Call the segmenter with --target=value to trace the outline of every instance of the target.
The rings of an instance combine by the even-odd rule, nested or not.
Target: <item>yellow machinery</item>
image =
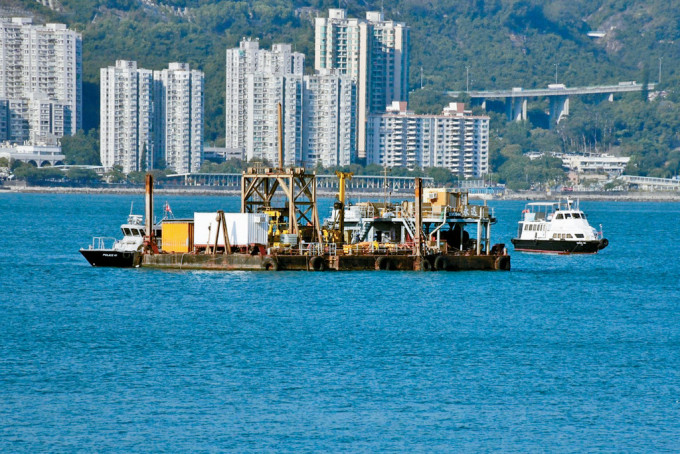
[[[345,186],[346,180],[351,180],[353,173],[351,172],[344,172],[336,171],[335,173],[339,180],[338,201],[334,206],[338,213],[338,229],[332,233],[332,241],[339,244],[345,243],[344,232],[345,196]]]

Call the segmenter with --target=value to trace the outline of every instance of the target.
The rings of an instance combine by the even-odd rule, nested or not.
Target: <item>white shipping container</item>
[[[235,246],[244,246],[255,243],[267,245],[268,239],[269,216],[265,214],[255,213],[225,213],[225,218],[230,245]],[[217,226],[217,213],[213,212],[209,213],[202,213],[194,212],[194,245],[200,247],[205,247],[209,241],[212,246],[215,241]],[[219,246],[225,245],[222,229],[220,228],[217,244]]]

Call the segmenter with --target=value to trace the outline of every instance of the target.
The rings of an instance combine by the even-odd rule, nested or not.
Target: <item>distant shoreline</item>
[[[493,200],[529,201],[534,200],[552,200],[570,198],[585,200],[610,201],[670,202],[680,202],[680,192],[618,192],[610,193],[606,192],[590,193],[558,193],[548,194],[544,192],[514,192],[499,196],[490,196],[479,194],[470,194],[470,199],[480,200],[484,199]],[[126,194],[143,195],[144,187],[110,188],[76,187],[9,186],[0,186],[0,195],[4,193],[45,194],[86,194],[90,195],[101,194]],[[219,189],[200,187],[182,187],[180,188],[155,188],[154,193],[166,195],[207,196],[218,196],[222,195],[233,196],[240,195],[240,190],[228,189]],[[384,192],[361,192],[347,191],[347,195],[354,197],[362,196],[371,197],[382,197]],[[322,197],[335,196],[337,192],[320,190],[316,193]],[[409,198],[410,194],[402,193],[391,193],[390,198]]]

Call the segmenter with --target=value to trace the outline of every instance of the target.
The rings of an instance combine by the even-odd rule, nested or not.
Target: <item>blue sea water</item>
[[[491,202],[499,221],[492,232],[497,242],[505,242],[512,254],[512,271],[440,273],[378,272],[221,272],[91,268],[78,252],[95,234],[116,236],[133,200],[140,214],[143,210],[143,196],[98,195],[0,194],[0,283],[0,451],[5,452],[310,452],[609,451],[655,452],[680,450],[680,343],[679,266],[680,207],[678,203],[582,202],[594,226],[601,222],[611,245],[596,256],[548,256],[514,253],[510,243],[523,202]],[[166,197],[177,216],[191,216],[194,210],[238,210],[237,197]],[[167,199],[157,196],[157,208]]]

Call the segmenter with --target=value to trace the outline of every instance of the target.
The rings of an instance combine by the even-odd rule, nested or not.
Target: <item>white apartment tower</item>
[[[357,145],[358,159],[366,158],[366,123],[369,114],[383,113],[388,105],[394,101],[408,101],[408,73],[410,34],[409,29],[404,23],[385,21],[381,12],[367,12],[365,20],[347,17],[344,9],[329,9],[329,18],[315,18],[315,67],[317,71],[330,70],[336,73],[352,77],[357,82]]]
[[[166,166],[179,173],[197,172],[200,168],[203,156],[204,74],[197,70],[191,70],[187,63],[170,63],[168,68],[161,71],[155,71],[153,75],[155,84],[154,108],[156,115],[156,122],[157,152],[165,161]]]
[[[406,103],[394,102],[386,114],[369,116],[368,128],[367,163],[392,167],[405,167],[412,169],[419,167],[443,167],[448,169],[454,174],[467,178],[478,178],[488,173],[489,127],[489,116],[474,116],[460,103],[452,103],[444,109],[442,115],[416,115],[406,109]]]
[[[293,52],[290,45],[282,44],[273,45],[271,51],[260,49],[258,41],[243,39],[238,48],[228,49],[226,53],[226,67],[225,136],[227,148],[243,150],[247,159],[264,158],[278,165],[278,103],[282,104],[284,165],[294,165],[302,163],[302,123],[304,54]]]
[[[320,162],[324,167],[348,165],[356,161],[356,84],[351,77],[321,72],[321,74],[304,77],[303,158],[304,162],[312,165]]]
[[[100,157],[103,166],[107,169],[121,165],[123,172],[144,171],[154,168],[155,152],[152,127],[153,123],[153,82],[152,71],[138,68],[135,61],[117,60],[115,66],[100,69]]]
[[[40,132],[27,134],[30,138],[43,137],[47,134],[56,137],[75,134],[82,126],[82,37],[80,33],[67,29],[64,24],[33,25],[30,18],[0,18],[0,99],[4,99],[17,106],[26,105],[33,99],[33,106],[24,108],[22,112],[13,112],[15,117],[37,109],[42,111],[41,115],[33,114],[32,119],[39,117],[44,121],[56,121],[55,125],[38,124],[25,117],[30,129],[39,128]],[[45,110],[45,103],[52,103],[50,109],[56,112],[48,116]],[[20,133],[24,135],[9,140],[27,140],[26,134]],[[8,135],[14,134],[10,130]]]

